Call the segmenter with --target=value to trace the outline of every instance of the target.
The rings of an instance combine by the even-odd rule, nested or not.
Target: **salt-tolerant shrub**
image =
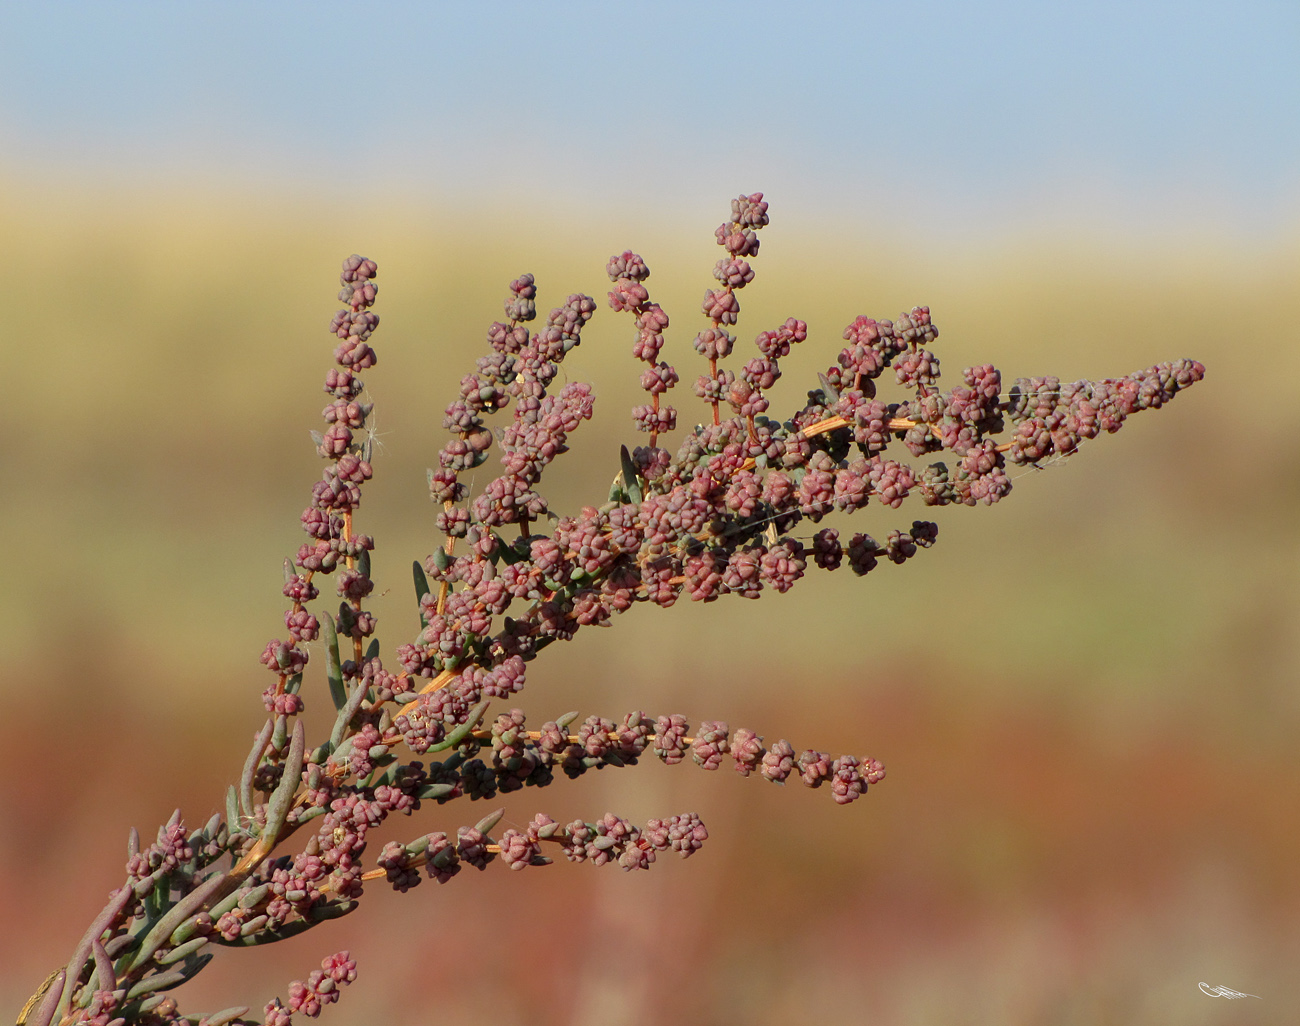
[[[285,629],[260,654],[270,681],[261,695],[267,715],[221,813],[190,831],[177,811],[148,847],[131,831],[125,881],[90,925],[66,966],[51,974],[18,1020],[23,1024],[287,1024],[295,1012],[314,1017],[357,975],[348,951],[336,952],[251,1019],[246,1005],[204,1015],[182,1013],[171,991],[200,971],[220,947],[253,947],[290,937],[357,910],[367,882],[403,890],[498,863],[516,872],[566,860],[644,871],[662,855],[691,856],[709,835],[690,811],[636,825],[613,813],[561,824],[540,811],[524,828],[494,833],[502,812],[387,844],[367,862],[368,834],[392,815],[413,816],[425,805],[471,802],[649,758],[824,788],[846,806],[884,778],[884,767],[870,756],[833,755],[709,720],[693,729],[681,715],[562,716],[533,728],[513,701],[542,650],[634,607],[788,591],[812,566],[866,576],[886,561],[900,565],[937,541],[937,525],[919,519],[877,538],[817,524],[875,503],[895,511],[911,496],[926,506],[996,504],[1012,490],[1008,467],[1064,458],[1141,410],[1160,407],[1205,374],[1200,362],[1180,360],[1098,382],[1018,377],[1008,389],[991,364],[964,368],[959,385],[943,390],[929,307],[916,307],[892,321],[860,316],[843,331],[844,348],[787,420],[770,418],[768,392],[781,376],[780,361],[807,338],[807,325],[794,318],[756,335],[748,360],[735,353],[740,290],[751,283],[769,204],[757,193],[737,198],[715,236],[723,252],[701,306],[708,323],[693,340],[708,369],[692,382],[703,422],[684,432],[675,452],[659,443],[678,430],[678,412],[665,401],[681,377],[661,356],[669,315],[649,297],[649,267],[630,250],[610,258],[608,306],[631,317],[647,402],[632,411],[647,444],[624,448],[605,500],[564,516],[538,490],[544,471],[595,409],[591,386],[577,381],[553,388],[561,364],[598,308],[593,297],[572,294],[535,329],[537,288],[531,273],[510,282],[503,319],[488,327],[486,352],[462,378],[442,422],[451,435],[427,478],[443,543],[412,569],[422,630],[383,658],[367,602],[374,542],[356,518],[372,471],[373,409],[359,375],[376,366],[376,263],[355,255],[344,261],[323,431],[312,433],[325,468],[300,519],[307,539],[284,565]],[[309,744],[300,715],[311,642],[323,667],[318,683],[337,711],[330,735]],[[497,454],[500,471],[475,495],[463,479]],[[318,598],[328,579],[339,600],[332,613]],[[891,402],[876,391],[890,377],[904,398]]]

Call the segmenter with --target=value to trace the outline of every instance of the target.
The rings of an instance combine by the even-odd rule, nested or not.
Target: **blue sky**
[[[1292,235],[1300,220],[1300,4],[1289,2],[969,3],[644,3],[61,3],[6,5],[7,58],[0,66],[1,171],[21,176],[297,189],[353,196],[358,189],[423,195],[435,202],[506,192],[609,205],[707,204],[742,187],[768,188],[832,219],[868,203],[925,232],[1081,222],[1158,231],[1174,224],[1249,235]]]

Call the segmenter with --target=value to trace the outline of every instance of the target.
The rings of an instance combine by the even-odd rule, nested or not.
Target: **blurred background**
[[[0,811],[0,1005],[13,1010],[70,951],[122,872],[129,826],[149,837],[178,804],[194,827],[218,809],[262,717],[260,650],[282,632],[281,561],[301,544],[297,519],[320,468],[307,432],[318,427],[339,261],[355,250],[379,261],[379,365],[366,375],[382,445],[359,522],[375,539],[376,609],[386,654],[418,631],[408,568],[436,542],[424,475],[442,442],[441,411],[477,355],[512,277],[534,272],[542,311],[581,291],[603,304],[564,370],[597,386],[597,415],[548,474],[552,508],[568,511],[604,498],[639,395],[631,321],[604,308],[607,257],[632,247],[651,265],[650,293],[674,318],[664,355],[688,382],[701,371],[691,345],[730,198],[762,189],[772,205],[738,330],[742,343],[793,314],[811,329],[774,393],[774,412],[794,409],[838,351],[846,322],[931,305],[947,384],[967,365],[993,361],[1005,376],[1113,377],[1181,356],[1203,360],[1208,376],[1190,392],[1043,470],[1022,472],[1002,505],[940,510],[937,547],[863,579],[814,571],[790,595],[636,611],[533,664],[521,704],[538,723],[568,710],[719,718],[804,747],[877,756],[890,775],[861,802],[839,809],[825,792],[654,763],[506,798],[506,821],[699,811],[712,835],[699,856],[636,875],[564,863],[515,875],[499,867],[399,896],[375,886],[355,916],[259,955],[226,951],[180,995],[185,1012],[266,1002],[338,948],[351,948],[361,975],[328,1020],[344,1024],[463,1018],[508,1023],[1206,1023],[1289,1021],[1300,1007],[1300,840],[1298,555],[1300,310],[1300,7],[1283,3],[749,3],[582,4],[10,4],[0,85],[0,230],[8,248],[3,520],[7,534]],[[488,809],[453,805],[395,825],[374,843],[474,821]],[[883,535],[928,514],[916,499],[892,515],[873,507],[836,526]],[[1200,981],[1261,996],[1233,1002],[1200,993]],[[700,416],[685,386],[674,397],[684,422]],[[306,685],[311,724],[325,685]]]

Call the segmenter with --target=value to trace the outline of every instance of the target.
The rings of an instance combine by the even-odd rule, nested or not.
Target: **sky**
[[[921,232],[976,233],[1058,223],[1095,223],[1139,232],[1178,227],[1249,236],[1293,235],[1300,217],[1300,3],[1259,0],[1155,2],[677,3],[317,3],[6,3],[6,59],[0,66],[0,174],[91,183],[304,190],[344,197],[399,193],[441,202],[535,193],[539,202],[644,205],[648,218],[667,204],[712,206],[739,187],[782,192],[784,206],[835,220],[868,205]]]

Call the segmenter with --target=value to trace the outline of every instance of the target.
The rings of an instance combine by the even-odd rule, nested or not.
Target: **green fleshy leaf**
[[[124,885],[112,893],[108,903],[87,929],[66,968],[61,991],[57,1000],[57,1012],[60,1017],[69,1010],[73,990],[77,984],[86,961],[90,956],[93,943],[125,909],[135,896],[134,888],[130,885]]]
[[[507,565],[512,565],[531,558],[530,546],[522,538],[513,545],[507,545],[498,537],[499,543],[493,558],[499,559]]]
[[[346,601],[341,601],[336,622],[336,634],[351,638],[355,628],[356,620],[355,613],[351,605]]]
[[[96,938],[92,946],[95,969],[83,991],[88,1005],[95,990],[112,990],[116,988],[117,978],[111,962],[100,940]]]
[[[439,869],[446,869],[453,863],[456,857],[456,851],[454,846],[444,848],[435,855],[428,863]]]
[[[279,714],[276,719],[270,742],[270,747],[272,751],[278,753],[284,751],[288,738],[288,722],[286,714]]]
[[[169,965],[184,960],[198,951],[210,942],[210,937],[204,936],[202,937],[195,937],[177,946],[166,954],[156,959],[158,965]]]
[[[335,747],[335,754],[339,753],[339,747],[343,741],[343,737],[351,720],[355,716],[366,696],[366,689],[358,683],[351,694],[340,708],[332,732],[330,740]]]
[[[377,638],[371,640],[365,651],[364,656],[365,660],[372,660],[378,657],[380,652],[380,645]]]
[[[317,765],[323,765],[329,757],[334,752],[334,747],[331,743],[327,741],[316,748],[311,752],[306,761],[310,764]]]
[[[155,921],[160,918],[167,908],[165,889],[157,885],[157,876],[154,876],[154,887],[143,900],[146,921]]]
[[[155,975],[142,980],[127,992],[126,999],[129,1001],[175,988],[197,974],[214,956],[210,953],[194,960],[180,969],[169,973]]]
[[[240,1018],[250,1010],[250,1006],[236,1006],[203,1016],[201,1021],[208,1026],[226,1026],[234,1020]]]
[[[297,818],[296,822],[301,825],[313,819],[325,814],[328,810],[324,807],[314,807],[302,811]]]
[[[248,758],[244,759],[243,771],[239,775],[239,812],[243,819],[252,819],[252,778],[261,762],[261,755],[266,749],[266,744],[270,739],[270,734],[277,726],[268,719],[263,725],[252,743],[252,748],[248,749]]]
[[[267,806],[266,821],[263,836],[268,836],[274,840],[279,836],[299,785],[304,764],[305,744],[305,726],[301,720],[296,720],[292,738],[280,781]]]
[[[108,940],[104,945],[109,957],[120,963],[119,974],[120,976],[120,969],[124,969],[126,958],[133,953],[142,938],[128,934],[122,934]]]
[[[241,936],[249,936],[257,934],[264,931],[266,925],[270,920],[268,914],[259,914],[243,922],[240,928],[240,932]]]
[[[200,922],[200,916],[194,916],[182,923],[172,934],[168,940],[168,944],[174,947],[184,944],[195,938]]]
[[[621,467],[624,489],[630,502],[640,504],[643,500],[643,495],[640,483],[640,476],[628,450],[626,446],[621,446],[620,451]]]
[[[352,912],[357,907],[358,903],[354,898],[322,905],[314,906],[305,914],[313,925],[317,923],[340,918]]]
[[[321,635],[325,643],[326,672],[331,698],[336,709],[341,709],[347,700],[347,696],[342,676],[337,629],[334,621],[328,612],[323,611],[320,619]]]
[[[239,907],[246,910],[254,907],[262,903],[270,892],[270,883],[265,883],[239,893],[238,902]]]
[[[418,560],[412,562],[412,571],[421,627],[427,627],[427,620],[423,613],[423,608],[420,604],[425,595],[430,594],[431,589],[424,569]],[[442,553],[445,559],[445,551],[441,548],[436,550],[434,555],[436,564],[438,553]]]
[[[429,843],[429,836],[425,835],[403,846],[405,853],[409,856],[414,856],[422,854],[426,851]]]
[[[451,794],[455,791],[456,785],[444,782],[423,785],[414,792],[414,797],[424,800],[436,800]]]
[[[226,815],[227,821],[231,826],[233,830],[239,822],[239,809],[238,798],[235,786],[233,784],[228,787],[226,798]]]
[[[229,876],[228,872],[221,872],[211,876],[182,898],[152,925],[131,961],[130,968],[134,970],[145,964],[183,922],[200,911],[224,886]]]
[[[505,810],[502,808],[491,813],[486,816],[476,824],[476,828],[480,833],[487,835],[497,825],[504,815]]]
[[[239,903],[241,897],[248,893],[249,888],[246,884],[244,889],[238,889],[225,897],[209,909],[209,913],[214,921],[235,908]]]
[[[557,822],[553,822],[540,827],[538,831],[538,836],[543,839],[548,839],[554,836],[558,832],[563,832],[564,828],[563,824]]]
[[[370,786],[376,787],[381,786],[393,786],[397,776],[404,766],[390,758],[385,761],[386,771],[380,774],[372,774],[373,782]]]
[[[454,751],[439,763],[446,771],[459,770],[466,761],[465,755],[458,751]],[[432,772],[432,762],[429,770]]]
[[[480,723],[490,704],[490,700],[484,700],[472,709],[466,722],[458,726],[440,742],[427,748],[427,753],[434,753],[456,747]]]

